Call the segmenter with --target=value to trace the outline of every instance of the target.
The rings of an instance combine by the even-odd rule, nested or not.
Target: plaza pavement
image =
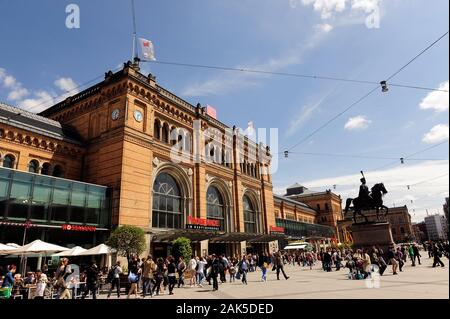
[[[402,272],[396,276],[392,275],[392,269],[390,265],[379,282],[380,288],[369,288],[364,280],[351,280],[347,279],[348,269],[344,268],[339,271],[328,273],[321,270],[319,265],[312,269],[289,265],[284,268],[290,278],[286,280],[280,275],[280,281],[276,281],[276,273],[268,270],[268,282],[260,282],[261,271],[249,273],[248,278],[248,285],[244,285],[238,280],[234,283],[227,283],[219,285],[219,291],[213,292],[212,287],[207,284],[202,288],[196,288],[184,287],[179,289],[175,288],[173,297],[166,294],[151,298],[146,296],[147,300],[170,299],[247,299],[251,298],[260,299],[391,299],[426,299],[430,298],[449,299],[449,273],[448,266],[450,261],[446,258],[442,259],[445,264],[445,268],[432,268],[432,260],[424,256],[421,266],[412,267],[409,260],[405,265]],[[118,300],[113,294],[110,300]],[[104,300],[105,295],[99,297]],[[126,297],[122,295],[121,299]]]

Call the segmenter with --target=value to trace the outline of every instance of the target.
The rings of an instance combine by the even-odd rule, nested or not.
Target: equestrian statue
[[[366,184],[366,180],[363,171],[360,171],[363,177],[360,179],[361,183],[359,190],[359,194],[357,198],[348,198],[346,202],[345,213],[346,215],[349,210],[352,203],[353,203],[353,218],[355,225],[357,222],[356,217],[358,214],[365,218],[365,222],[369,222],[368,218],[362,212],[365,210],[376,210],[377,220],[380,221],[380,209],[385,210],[384,217],[388,216],[387,215],[389,210],[387,206],[383,205],[383,196],[388,193],[383,183],[376,184],[372,187],[370,192]]]

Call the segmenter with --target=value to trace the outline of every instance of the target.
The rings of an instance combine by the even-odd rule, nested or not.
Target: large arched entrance
[[[154,183],[153,190],[153,200],[152,223],[152,228],[177,229],[182,228],[184,223],[182,194],[179,186],[176,180],[169,174],[163,172],[158,175]]]

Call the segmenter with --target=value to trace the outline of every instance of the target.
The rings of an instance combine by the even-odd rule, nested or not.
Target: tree
[[[183,237],[179,237],[173,242],[171,250],[171,253],[175,259],[176,261],[181,256],[185,259],[183,260],[188,260],[191,258],[192,254],[191,242],[190,239]]]
[[[115,229],[111,234],[109,238],[106,243],[111,247],[117,250],[118,254],[121,256],[126,257],[128,262],[133,254],[138,255],[142,253],[145,249],[146,244],[144,231],[138,227],[128,225],[124,225]]]

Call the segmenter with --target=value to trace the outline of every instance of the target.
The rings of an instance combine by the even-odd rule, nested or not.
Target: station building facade
[[[276,225],[270,170],[271,160],[270,149],[241,135],[238,130],[227,126],[208,114],[205,107],[192,105],[158,85],[154,76],[141,74],[138,61],[125,63],[121,71],[106,73],[103,81],[49,108],[38,115],[4,105],[0,106],[0,152],[1,156],[0,195],[0,221],[3,227],[20,227],[33,224],[37,228],[54,226],[67,229],[67,225],[85,226],[68,228],[91,230],[89,241],[94,243],[111,229],[123,225],[134,225],[142,228],[146,233],[148,251],[157,256],[167,255],[173,240],[181,236],[190,238],[197,255],[212,252],[232,255],[253,251],[269,250],[269,244],[277,241],[279,235],[272,231]],[[45,232],[30,232],[29,236],[51,239],[56,229]],[[39,200],[42,204],[40,216],[36,217],[36,204]],[[58,237],[54,242],[65,245],[67,239]],[[16,210],[16,202],[21,202],[25,208]],[[79,235],[72,231],[73,238]]]

